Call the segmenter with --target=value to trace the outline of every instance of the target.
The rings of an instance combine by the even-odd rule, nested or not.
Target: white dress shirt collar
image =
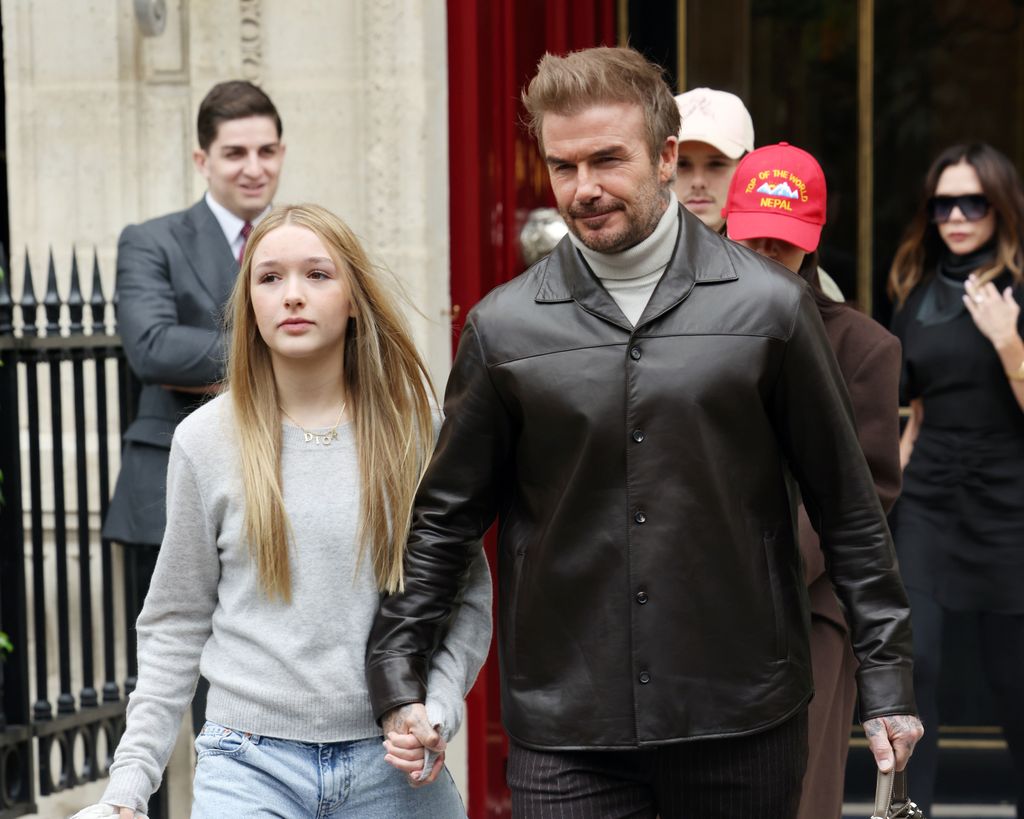
[[[243,245],[243,239],[241,231],[246,221],[234,214],[214,199],[208,190],[203,198],[220,226],[231,249],[233,255],[237,258]],[[268,205],[252,222],[254,226],[262,220],[270,210],[272,206]]]

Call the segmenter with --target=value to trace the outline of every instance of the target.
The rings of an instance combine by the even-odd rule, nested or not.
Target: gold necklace
[[[314,442],[328,447],[333,441],[337,439],[337,430],[343,418],[347,403],[343,401],[338,418],[333,426],[326,433],[320,434],[308,431],[282,408],[280,408],[282,414],[302,431],[304,438],[304,442],[309,443]]]

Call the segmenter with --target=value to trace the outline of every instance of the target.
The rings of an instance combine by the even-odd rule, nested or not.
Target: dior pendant
[[[304,432],[304,442],[307,443],[313,442],[325,446],[330,446],[337,436],[337,434],[333,429],[321,435],[305,431]]]

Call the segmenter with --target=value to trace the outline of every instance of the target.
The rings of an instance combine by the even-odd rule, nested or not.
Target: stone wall
[[[46,255],[52,247],[63,294],[74,247],[82,270],[90,272],[93,247],[97,252],[107,294],[113,291],[117,236],[124,225],[189,206],[202,195],[205,183],[192,167],[196,107],[213,83],[241,77],[258,83],[271,95],[282,116],[287,153],[277,202],[313,201],[327,206],[350,223],[374,258],[392,271],[408,294],[410,323],[438,384],[443,386],[450,360],[446,36],[445,4],[410,0],[154,0],[140,5],[165,8],[166,24],[157,36],[144,36],[133,0],[83,3],[60,0],[0,0],[4,39],[12,283],[14,298],[20,297],[25,253],[31,257],[36,296],[45,291]],[[464,794],[466,761],[463,741],[449,751],[449,765]],[[63,809],[50,804],[40,815],[57,815]]]
[[[53,247],[59,270],[68,270],[71,248],[98,249],[106,286],[112,284],[117,236],[124,225],[188,206],[202,195],[204,182],[192,168],[195,112],[204,94],[219,80],[242,77],[261,83],[281,110],[288,151],[277,201],[314,201],[329,207],[351,223],[374,257],[390,268],[409,291],[413,329],[435,375],[443,381],[450,359],[448,235],[446,48],[444,4],[402,0],[166,0],[167,26],[159,36],[142,36],[130,0],[101,3],[66,3],[59,0],[2,0],[7,114],[7,152],[11,214],[12,269],[19,272],[25,249],[32,254],[37,294],[43,291],[46,249]],[[14,275],[15,293],[20,292],[19,274]]]

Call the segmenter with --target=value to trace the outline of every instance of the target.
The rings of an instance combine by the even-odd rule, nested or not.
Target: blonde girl
[[[387,757],[371,709],[364,677],[365,643],[381,594],[403,588],[403,557],[411,504],[435,437],[429,377],[387,285],[346,225],[322,207],[304,205],[275,208],[250,236],[231,304],[228,390],[183,420],[173,439],[168,476],[168,524],[152,583],[139,622],[139,674],[99,815],[140,816],[157,787],[200,672],[210,681],[206,723],[196,741],[193,817],[450,817],[466,815],[458,793],[443,764],[443,753],[424,771],[424,747],[410,734],[388,736]],[[490,582],[485,563],[474,564],[470,590],[431,664],[426,715],[442,737],[450,737],[460,723],[463,699],[485,657],[490,639]]]

